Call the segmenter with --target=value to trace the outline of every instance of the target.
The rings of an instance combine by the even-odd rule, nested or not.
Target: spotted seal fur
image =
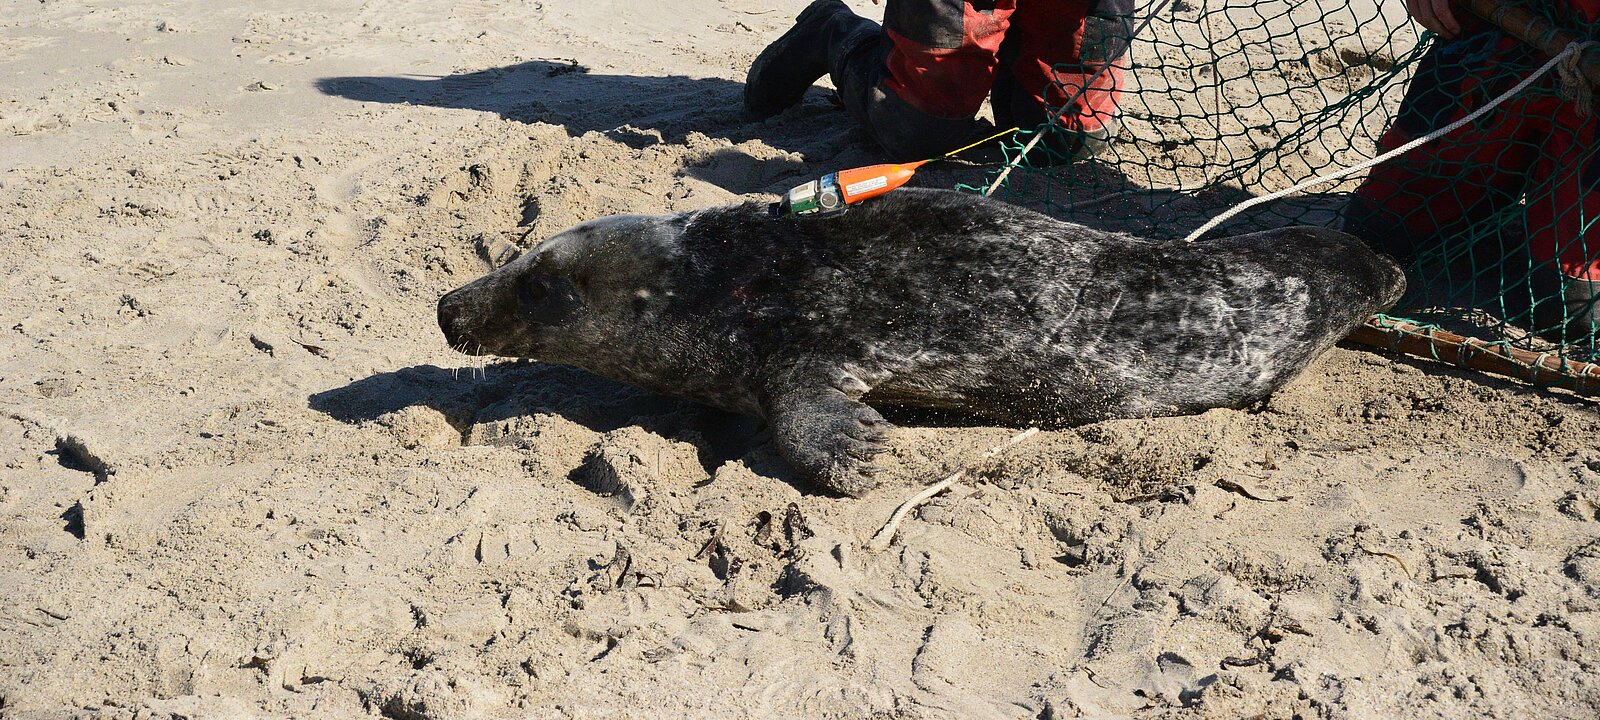
[[[587,222],[557,234],[513,262],[440,298],[437,319],[449,343],[474,352],[568,364],[652,390],[767,419],[777,449],[802,476],[843,494],[860,495],[875,485],[872,457],[883,450],[887,423],[871,404],[956,411],[1011,425],[1069,426],[1109,419],[1173,415],[1247,405],[1268,397],[1367,317],[1398,300],[1405,286],[1401,269],[1348,234],[1322,228],[1292,227],[1189,244],[1094,230],[971,193],[904,188],[829,219],[770,218],[766,205],[751,203],[662,216],[615,216]]]

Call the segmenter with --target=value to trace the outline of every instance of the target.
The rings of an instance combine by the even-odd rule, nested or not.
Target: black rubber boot
[[[840,0],[816,0],[798,15],[794,26],[760,53],[749,69],[744,89],[744,103],[747,113],[758,119],[772,116],[798,103],[814,82],[829,72],[830,48],[862,22],[877,26],[857,16]]]
[[[817,0],[800,13],[793,28],[769,46],[755,59],[747,76],[744,99],[747,112],[755,118],[769,117],[799,102],[813,83],[823,75],[831,75],[842,105],[892,157],[902,161],[922,159],[945,152],[966,139],[974,124],[971,118],[948,119],[931,116],[911,106],[880,86],[887,73],[886,59],[892,46],[878,23],[858,16],[839,0]]]
[[[1600,331],[1600,282],[1575,278],[1567,278],[1567,284],[1562,296],[1567,316],[1566,335],[1571,343],[1580,345],[1592,350]]]
[[[1551,264],[1545,264],[1534,268],[1530,277],[1530,288],[1534,297],[1533,320],[1535,331],[1547,340],[1565,345],[1591,346],[1600,327],[1600,282],[1566,276]]]

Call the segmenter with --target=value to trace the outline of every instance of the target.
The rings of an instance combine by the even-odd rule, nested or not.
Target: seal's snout
[[[463,313],[462,303],[460,299],[460,289],[442,295],[437,307],[437,322],[449,346],[459,348],[471,348],[477,345],[462,325]]]

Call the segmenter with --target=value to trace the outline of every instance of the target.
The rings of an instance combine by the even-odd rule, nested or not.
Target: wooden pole
[[[1518,379],[1537,385],[1562,388],[1586,395],[1600,395],[1600,364],[1580,362],[1558,356],[1555,352],[1539,353],[1466,337],[1445,331],[1374,315],[1348,336],[1347,340],[1367,346],[1439,361],[1455,366]]]
[[[1573,42],[1580,42],[1593,39],[1577,33],[1554,25],[1543,17],[1526,8],[1507,0],[1458,0],[1476,15],[1501,28],[1549,57],[1557,55]],[[1600,46],[1592,46],[1582,51],[1577,66],[1592,85],[1600,86]]]

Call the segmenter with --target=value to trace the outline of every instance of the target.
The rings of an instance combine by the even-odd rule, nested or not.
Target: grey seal
[[[1399,267],[1352,236],[1325,228],[1291,227],[1188,244],[1095,230],[974,194],[913,188],[899,190],[827,219],[772,217],[764,204],[748,203],[662,216],[621,215],[586,222],[555,235],[501,268],[440,298],[437,319],[449,344],[466,351],[570,365],[651,390],[766,419],[776,447],[802,477],[839,493],[858,496],[875,486],[873,456],[883,451],[888,424],[872,405],[947,410],[1010,425],[1070,426],[1109,419],[1163,416],[1253,404],[1270,396],[1371,314],[1398,301],[1406,285]]]

